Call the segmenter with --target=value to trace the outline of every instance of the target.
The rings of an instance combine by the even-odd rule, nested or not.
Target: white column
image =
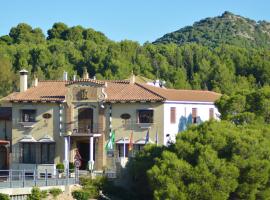
[[[94,137],[92,136],[90,137],[90,141],[89,148],[90,146],[89,152],[89,156],[90,156],[88,164],[89,164],[89,169],[92,171],[94,167]]]
[[[65,169],[68,169],[69,159],[69,155],[68,157],[69,151],[69,141],[68,137],[64,137],[64,143],[65,141],[64,145],[65,149],[64,150],[64,161]]]
[[[122,140],[124,141],[123,144],[124,145],[123,148],[124,146],[123,151],[124,151],[123,154],[124,159],[126,156],[126,144],[125,146],[126,142],[125,144],[125,138]]]

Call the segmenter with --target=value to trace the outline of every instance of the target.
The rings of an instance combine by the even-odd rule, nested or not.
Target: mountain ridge
[[[174,32],[168,33],[154,41],[153,44],[160,44],[175,43],[180,45],[188,43],[196,43],[212,47],[220,46],[218,45],[222,44],[226,44],[233,45],[241,47],[269,48],[270,42],[270,23],[264,20],[257,21],[234,14],[226,10],[221,16],[214,17],[210,17],[206,18],[194,23],[192,26],[188,26],[181,28]]]

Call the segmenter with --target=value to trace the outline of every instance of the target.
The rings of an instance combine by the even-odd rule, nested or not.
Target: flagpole
[[[123,153],[125,159],[126,155],[125,156],[126,152],[125,141],[125,137],[123,140],[124,140],[123,145],[124,143],[124,155]]]

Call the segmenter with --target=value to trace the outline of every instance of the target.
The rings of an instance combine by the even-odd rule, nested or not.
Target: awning
[[[133,144],[140,144],[145,145],[145,138],[141,139],[140,139],[134,142],[136,143]],[[153,144],[154,142],[149,139],[149,142],[147,142]]]
[[[34,136],[30,135],[26,135],[18,142],[25,143],[32,143],[33,141],[33,143],[37,141],[32,137]]]
[[[116,144],[125,144],[123,143],[128,144],[130,143],[128,142],[130,142],[128,138],[125,138],[125,141],[123,138],[118,140],[117,139]]]
[[[0,140],[0,145],[6,145],[10,143],[9,141],[4,140]]]
[[[43,137],[38,140],[38,142],[45,143],[51,143],[55,142],[52,137],[48,135],[44,135]]]

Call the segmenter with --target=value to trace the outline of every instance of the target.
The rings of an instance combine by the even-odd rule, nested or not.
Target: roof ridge
[[[69,81],[61,80],[38,80],[38,82],[67,82]]]
[[[147,87],[151,88],[151,87],[158,90],[161,89],[163,89],[169,91],[169,90],[174,91],[183,91],[198,92],[206,92],[211,93],[223,95],[221,93],[213,92],[215,91],[205,90],[190,89],[183,89],[169,88],[164,88],[156,87],[152,85],[144,84],[148,86]]]
[[[213,92],[215,91],[205,90],[190,89],[182,89],[168,88],[163,88],[169,90],[185,91],[189,91],[202,92],[207,92],[219,94],[221,93]],[[150,84],[149,86],[151,86]],[[154,87],[153,85],[152,87]]]
[[[123,83],[127,84],[131,82],[128,80],[101,80],[103,81],[113,83]]]
[[[150,89],[139,83],[135,83],[137,82],[134,83],[146,90],[156,95],[165,100],[167,99],[167,98],[160,94]]]
[[[97,84],[104,85],[105,83],[106,82],[102,80],[90,79],[79,79],[75,80],[67,81],[67,85],[71,85],[75,83],[88,82],[96,83]]]

